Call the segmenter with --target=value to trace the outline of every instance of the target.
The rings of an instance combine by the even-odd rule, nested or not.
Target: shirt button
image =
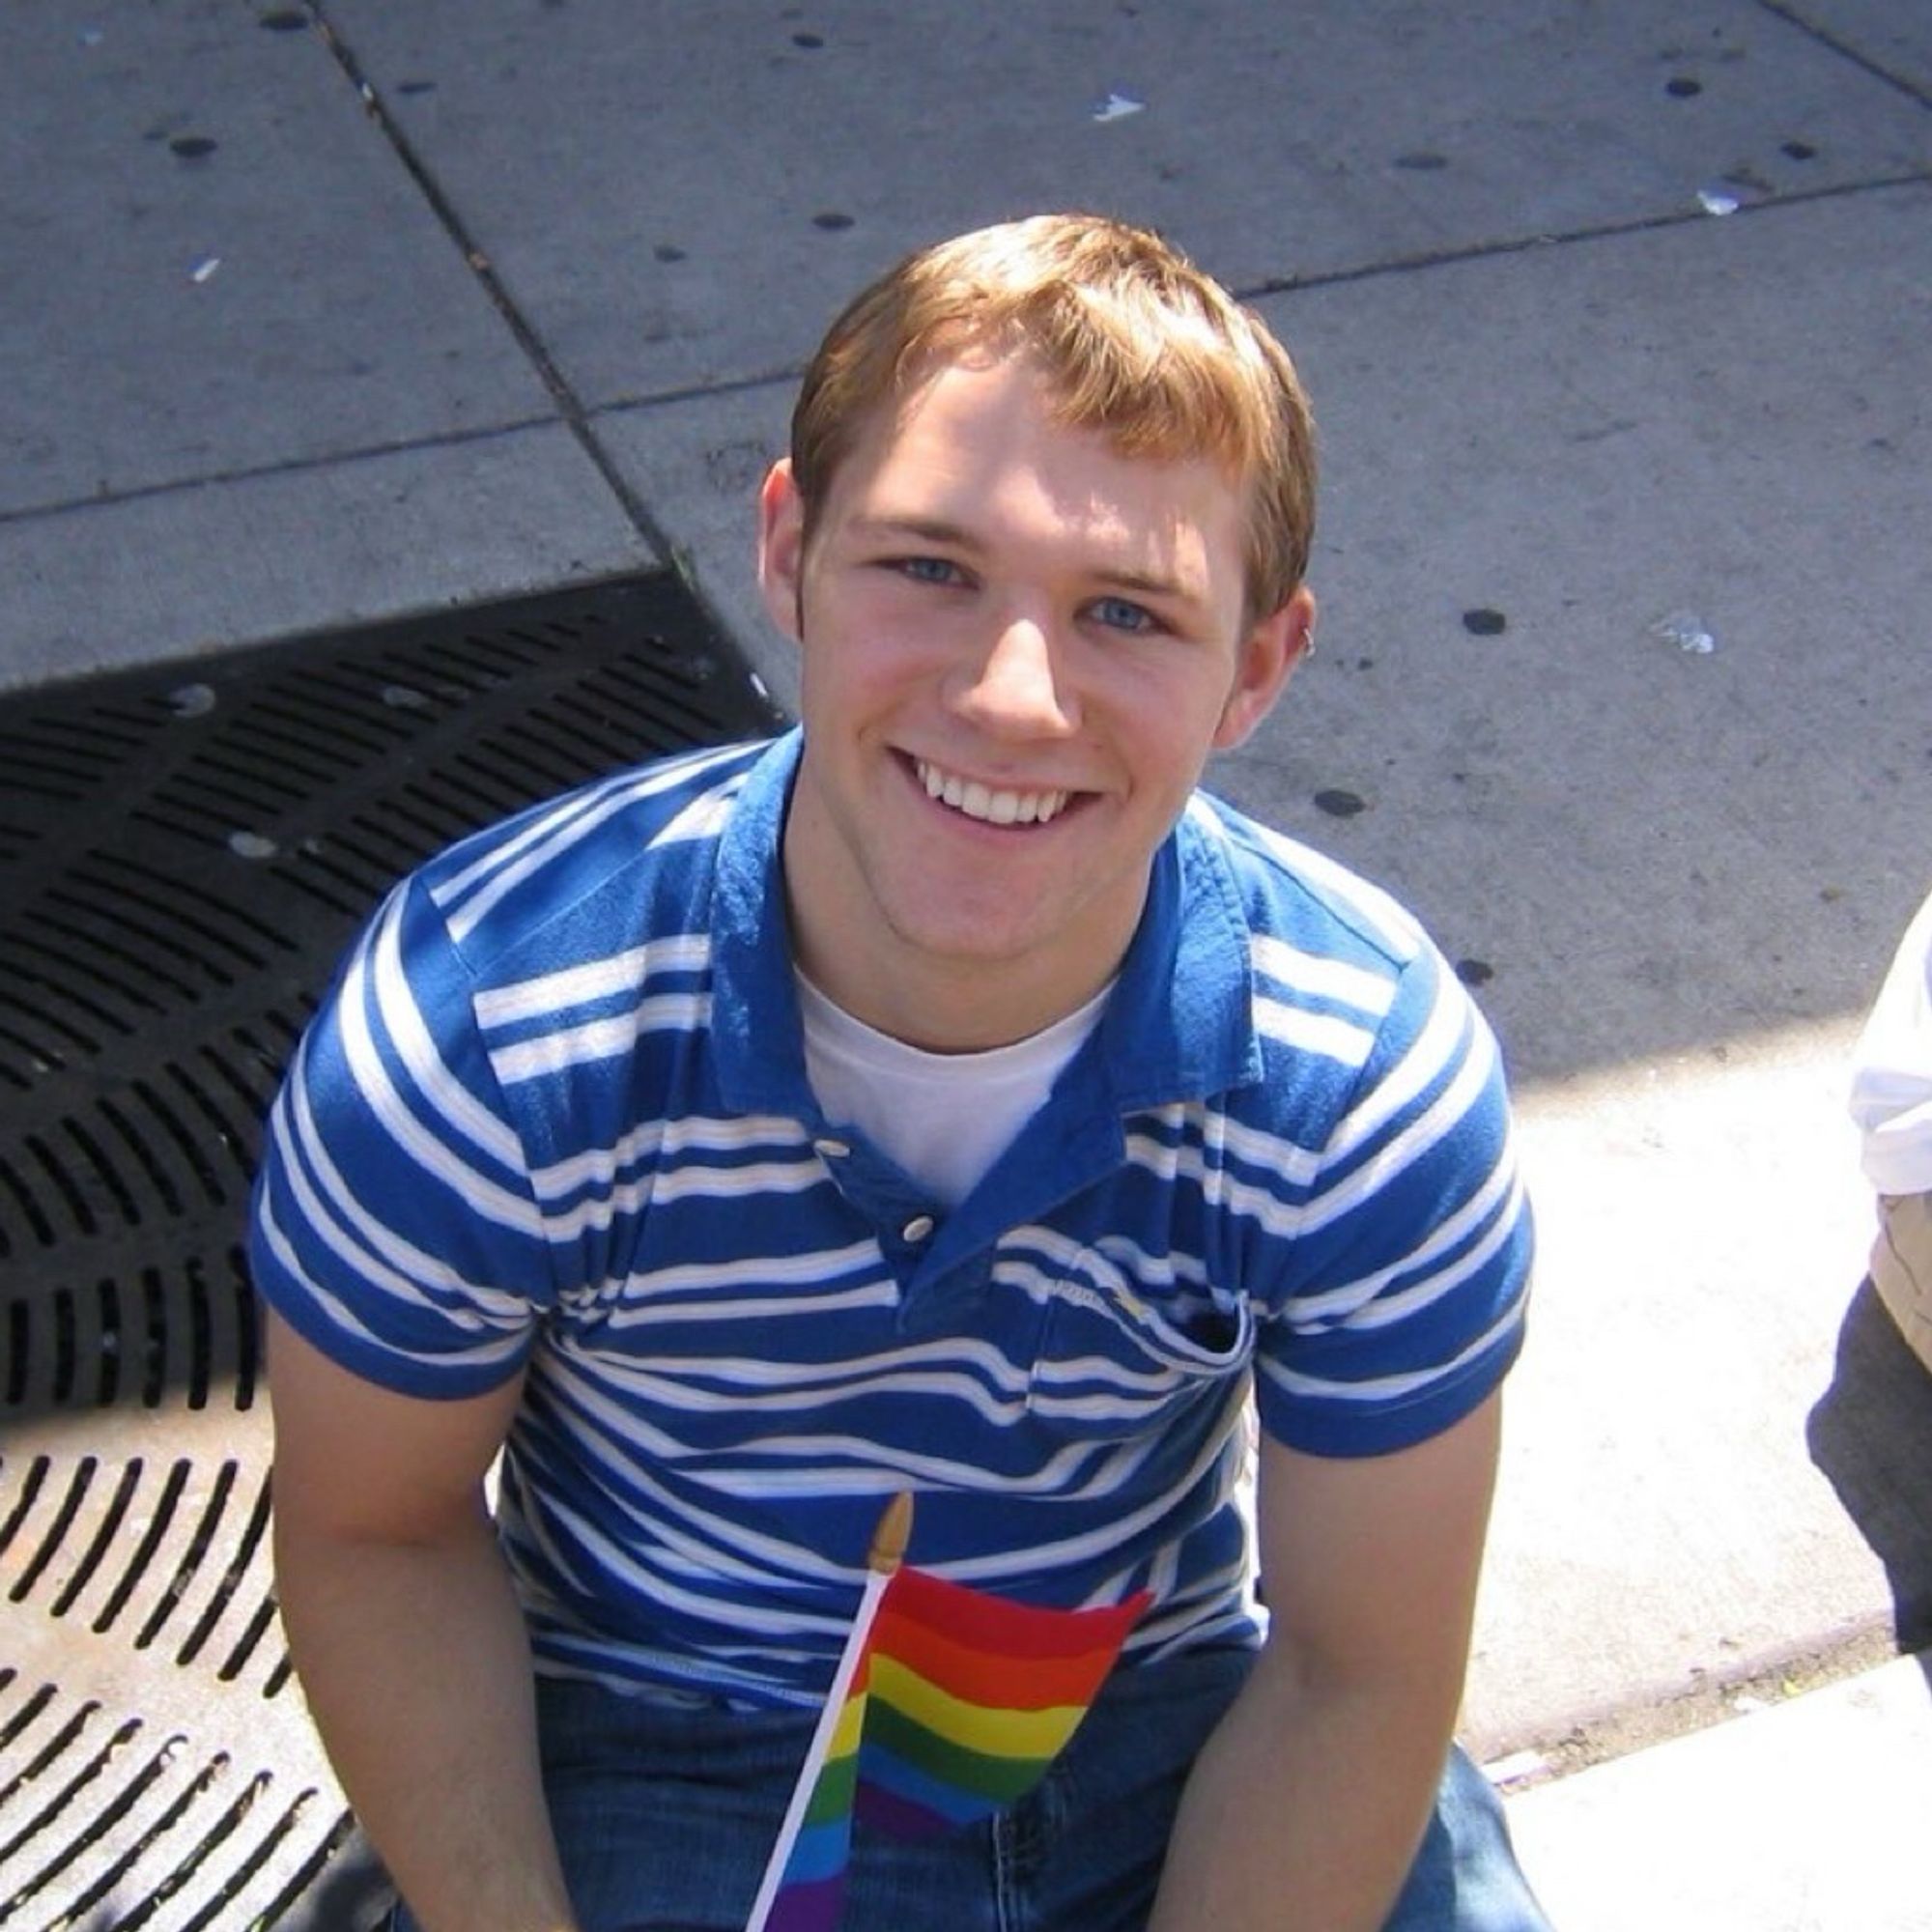
[[[933,1231],[935,1224],[933,1217],[924,1213],[914,1217],[905,1224],[901,1232],[903,1239],[910,1243],[917,1243],[924,1240]]]
[[[817,1140],[813,1143],[814,1151],[822,1157],[829,1159],[842,1159],[850,1155],[850,1145],[830,1137]]]

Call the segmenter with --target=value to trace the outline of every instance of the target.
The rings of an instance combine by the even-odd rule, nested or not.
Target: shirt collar
[[[1246,923],[1219,823],[1199,796],[1153,856],[1147,904],[1087,1060],[1096,1045],[1120,1111],[1198,1099],[1261,1078],[1261,1054],[1252,1020],[1252,980]],[[818,1112],[807,1083],[781,859],[784,817],[803,741],[796,727],[777,740],[748,772],[720,839],[712,921],[712,1035],[723,1099],[736,1111],[777,1113],[815,1122]]]

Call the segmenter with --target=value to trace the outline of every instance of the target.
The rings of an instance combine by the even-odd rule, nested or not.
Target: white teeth
[[[915,770],[927,794],[972,818],[1000,825],[1047,823],[1063,810],[1069,796],[1065,791],[1025,792],[1010,790],[995,791],[977,781],[964,781],[920,759]]]

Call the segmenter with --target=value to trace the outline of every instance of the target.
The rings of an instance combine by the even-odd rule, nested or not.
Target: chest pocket
[[[1068,1438],[1105,1440],[1137,1435],[1195,1404],[1217,1406],[1247,1370],[1255,1344],[1254,1317],[1244,1296],[1219,1297],[1186,1283],[1144,1284],[1100,1250],[1088,1246],[1058,1266],[1048,1284],[1039,1343],[1029,1380],[1027,1407],[1035,1422]]]

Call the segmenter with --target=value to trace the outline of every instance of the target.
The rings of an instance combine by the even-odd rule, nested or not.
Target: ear
[[[793,477],[788,456],[773,464],[759,492],[758,581],[766,609],[779,630],[795,642],[801,641],[800,600],[804,548],[804,505]]]
[[[1242,645],[1236,675],[1212,741],[1216,751],[1231,750],[1243,742],[1268,714],[1295,667],[1312,647],[1318,607],[1312,593],[1305,585],[1298,588],[1279,610],[1252,626]]]

